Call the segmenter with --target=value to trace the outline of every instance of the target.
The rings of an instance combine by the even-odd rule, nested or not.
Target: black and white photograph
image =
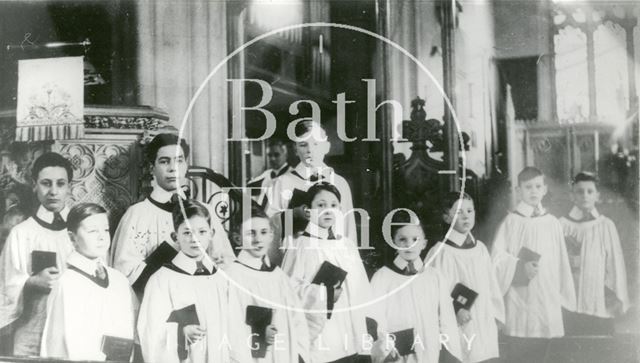
[[[640,363],[640,216],[639,212],[640,0],[0,0],[0,362],[237,363]]]

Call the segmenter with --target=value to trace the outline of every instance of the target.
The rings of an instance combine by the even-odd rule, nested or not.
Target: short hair
[[[71,163],[66,158],[59,154],[54,152],[46,152],[36,159],[33,165],[32,170],[32,180],[37,181],[39,174],[44,168],[51,167],[59,167],[64,168],[67,174],[68,181],[71,182],[73,178],[73,169]]]
[[[80,203],[75,205],[71,208],[67,217],[67,229],[72,232],[76,233],[78,229],[81,222],[85,219],[93,215],[100,214],[106,214],[107,212],[105,208],[100,205],[93,203]]]
[[[391,220],[391,225],[390,230],[392,238],[395,238],[396,234],[399,230],[407,225],[415,225],[417,221],[417,224],[425,234],[425,230],[423,225],[416,213],[416,218],[412,218],[411,214],[404,210],[395,211]]]
[[[184,208],[184,212],[180,205],[180,203],[176,203],[172,211],[172,217],[174,228],[177,231],[180,225],[181,225],[187,220],[195,216],[199,216],[205,219],[210,226],[211,224],[211,216],[209,211],[204,205],[197,201],[192,199],[187,199],[182,202],[182,207]]]
[[[297,123],[294,129],[294,134],[297,138],[301,138],[308,133],[313,132],[311,131],[318,130],[323,136],[326,136],[326,132],[320,123],[312,121],[302,121]]]
[[[273,138],[275,139],[270,139],[267,143],[267,148],[276,147],[282,147],[286,148],[287,144],[284,140],[277,138]]]
[[[599,184],[599,180],[596,174],[591,172],[583,171],[582,171],[575,175],[575,176],[572,180],[572,185],[574,185],[580,182],[593,182],[598,188]]]
[[[190,152],[190,148],[186,141],[174,134],[169,133],[157,134],[146,147],[145,152],[147,162],[154,165],[159,149],[165,146],[178,145],[182,148],[185,159],[188,157]]]
[[[252,204],[248,218],[251,219],[256,218],[260,218],[268,220],[271,227],[273,230],[274,226],[272,224],[270,219],[266,213],[258,204],[252,203]],[[247,221],[243,213],[238,213],[237,217],[234,220],[232,224],[232,232],[240,232],[243,223]]]
[[[306,195],[306,203],[309,208],[312,202],[316,195],[320,193],[321,191],[325,191],[329,192],[333,194],[337,197],[338,201],[341,202],[341,195],[336,186],[327,182],[320,182],[313,185],[307,190]]]
[[[443,213],[445,213],[452,208],[455,203],[459,200],[468,200],[474,202],[472,197],[468,194],[466,192],[462,193],[453,191],[454,192],[449,192],[442,198],[441,205],[441,209]]]
[[[542,176],[544,177],[544,173],[539,169],[535,167],[529,166],[527,166],[519,173],[517,178],[518,182],[518,185],[533,179],[537,177]]]

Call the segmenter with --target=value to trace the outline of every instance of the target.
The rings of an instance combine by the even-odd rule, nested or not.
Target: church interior
[[[143,199],[150,189],[151,177],[143,162],[142,149],[156,133],[177,132],[192,145],[188,174],[192,197],[214,206],[219,218],[228,222],[241,203],[238,191],[267,168],[269,139],[286,139],[289,125],[302,117],[320,121],[332,146],[324,161],[350,183],[354,206],[366,210],[369,216],[356,219],[360,231],[367,229],[373,249],[360,251],[368,271],[377,269],[389,252],[380,233],[384,216],[394,208],[412,208],[425,222],[430,245],[443,233],[439,205],[445,192],[463,190],[474,198],[478,218],[473,234],[490,248],[498,224],[516,203],[517,174],[527,165],[543,170],[549,190],[543,203],[553,215],[563,216],[571,209],[571,180],[580,170],[598,174],[601,196],[597,209],[615,222],[623,249],[631,308],[617,319],[614,337],[566,336],[551,345],[544,362],[637,362],[640,243],[638,197],[640,46],[640,4],[634,1],[504,0],[313,0],[199,0],[181,1],[123,0],[67,1],[0,1],[0,215],[0,221],[12,204],[33,209],[30,172],[33,161],[45,151],[57,151],[73,164],[72,202],[93,201],[106,207],[113,230],[129,205]],[[18,61],[60,57],[83,57],[83,133],[75,138],[16,132],[16,104],[20,101]],[[298,161],[289,145],[288,162],[294,166]],[[0,237],[1,244],[9,231],[3,224]]]

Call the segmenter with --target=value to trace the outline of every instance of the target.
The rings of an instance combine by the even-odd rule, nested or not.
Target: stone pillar
[[[182,130],[184,137],[190,142],[192,149],[192,164],[211,168],[223,174],[228,174],[227,157],[227,116],[228,102],[226,81],[227,75],[226,66],[222,67],[211,79],[197,100],[185,125],[181,125],[188,106],[197,89],[213,69],[227,54],[227,16],[225,1],[203,0],[175,1],[165,0],[142,0],[137,2],[138,36],[138,99],[140,104],[149,105],[166,110],[170,116],[172,125]]]

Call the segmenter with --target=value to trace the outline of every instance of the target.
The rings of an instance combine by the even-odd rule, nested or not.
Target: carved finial
[[[424,109],[425,104],[425,100],[420,98],[418,95],[411,103],[412,110],[411,115],[411,120],[414,121],[424,121],[426,118],[426,112]]]

